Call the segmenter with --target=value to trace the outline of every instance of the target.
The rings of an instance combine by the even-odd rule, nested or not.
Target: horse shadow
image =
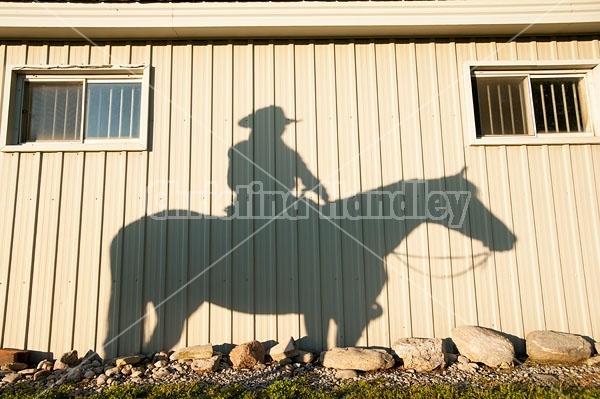
[[[276,107],[269,107],[243,119],[239,124],[253,128],[248,142],[242,142],[230,152],[230,162],[248,162],[254,168],[253,179],[233,178],[236,195],[225,216],[214,216],[186,210],[170,210],[146,216],[121,228],[111,244],[111,274],[112,282],[108,324],[109,330],[104,343],[104,352],[111,355],[168,350],[179,344],[182,332],[195,328],[210,329],[205,325],[190,325],[190,317],[204,302],[246,315],[300,315],[304,323],[302,346],[314,352],[325,348],[332,322],[337,327],[337,346],[351,346],[357,343],[370,323],[383,315],[378,299],[389,278],[385,259],[422,223],[437,224],[479,241],[491,251],[506,251],[513,248],[517,237],[478,198],[477,187],[466,178],[464,169],[454,175],[427,180],[405,180],[331,201],[324,190],[313,189],[320,197],[317,201],[300,194],[291,187],[281,190],[261,175],[260,161],[256,166],[258,133],[272,117],[275,123],[265,137],[280,136],[291,121]],[[310,189],[321,184],[299,160],[293,173],[284,173],[287,180],[294,173]],[[155,309],[156,325],[151,333],[143,331],[144,311],[150,303]],[[123,250],[144,254],[134,269],[123,262]],[[162,248],[166,258],[159,268],[147,266],[157,263],[146,248]],[[169,257],[169,247],[183,248],[184,256]],[[219,338],[209,335],[213,341],[226,340],[230,337]],[[275,147],[286,145],[275,139]],[[254,333],[259,322],[254,318]],[[247,340],[255,338],[250,330]],[[126,237],[142,237],[133,241]],[[300,158],[290,150],[290,155]]]

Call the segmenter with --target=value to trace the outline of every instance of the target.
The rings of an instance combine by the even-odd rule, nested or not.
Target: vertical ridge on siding
[[[171,114],[169,160],[169,179],[168,204],[170,212],[178,212],[183,211],[183,215],[167,221],[167,253],[166,292],[168,297],[173,295],[165,305],[165,336],[169,348],[178,348],[184,346],[187,339],[186,335],[187,301],[187,277],[189,242],[189,220],[187,216],[189,205],[190,154],[189,150],[190,136],[191,88],[192,48],[190,43],[173,45],[172,53],[174,72],[179,78],[173,80],[171,88]]]
[[[62,330],[63,334],[51,334],[50,351],[59,353],[61,348],[72,348],[75,311],[75,301],[77,280],[79,249],[80,249],[79,234],[81,223],[81,207],[83,183],[83,173],[85,156],[83,152],[64,153],[60,213],[60,221],[59,225],[56,267],[56,285],[54,298],[52,324],[52,331]]]
[[[226,155],[232,146],[234,120],[232,99],[234,94],[232,85],[233,67],[233,43],[225,43],[213,45],[213,68],[212,117],[213,123],[212,130],[212,173],[211,177],[212,189],[211,216],[225,216],[225,208],[231,204],[232,197],[230,187],[232,181],[228,171],[228,159]],[[211,251],[210,290],[210,321],[211,327],[209,341],[214,343],[231,342],[232,333],[231,288],[232,275],[231,262],[232,234],[231,225],[216,219],[211,222]]]
[[[301,347],[306,350],[316,351],[323,347],[321,273],[319,225],[321,221],[314,218],[298,219],[298,257],[299,311],[301,319]],[[295,125],[296,131],[296,138],[297,164],[302,160],[308,169],[321,181],[323,173],[319,163],[318,148],[317,124],[315,60],[315,44],[295,45],[295,116],[299,122]],[[314,190],[319,191],[324,187],[308,187],[304,183],[304,190]],[[305,204],[301,202],[299,212],[309,212]],[[312,193],[304,193],[306,198],[316,198]]]
[[[13,232],[17,190],[19,158],[19,154],[13,153],[0,153],[0,180],[4,186],[5,193],[0,198],[0,217],[3,222],[0,226],[0,331],[1,335],[0,339],[0,343],[4,348],[4,335],[6,324],[6,317],[9,289],[9,284],[11,265],[11,250],[14,237]],[[2,73],[0,73],[0,87],[3,93],[6,88],[4,87],[7,63],[12,62],[11,55],[14,51],[12,46],[8,46],[5,44],[0,44],[0,65],[2,69]],[[0,96],[0,106],[4,107],[2,103],[5,96]],[[17,53],[15,58],[19,58],[19,54]],[[25,59],[24,54],[20,58]],[[17,62],[22,60],[14,59]]]
[[[340,198],[338,170],[339,166],[337,146],[338,125],[336,107],[336,79],[334,45],[330,44],[315,44],[315,53],[316,120],[319,174],[319,178],[323,187],[327,190],[330,203]],[[328,220],[326,216],[321,216],[319,223],[320,252],[321,316],[322,342],[327,347],[344,346],[343,327],[344,303],[339,299],[343,298],[341,251],[341,239],[338,220]]]
[[[17,191],[11,261],[14,266],[11,270],[9,278],[7,308],[3,343],[5,347],[21,348],[26,346],[28,328],[27,323],[29,308],[29,299],[31,287],[31,275],[33,263],[33,255],[35,248],[35,227],[37,213],[38,187],[41,157],[39,153],[20,154],[22,164],[19,170],[19,183],[17,183]]]
[[[233,85],[235,92],[232,99],[234,120],[233,127],[233,144],[248,150],[240,153],[231,149],[229,151],[229,161],[232,172],[232,186],[246,185],[254,180],[254,169],[246,157],[252,160],[254,153],[254,138],[250,135],[254,121],[254,89],[254,77],[253,42],[245,45],[234,45],[233,68]],[[254,314],[255,308],[254,299],[255,295],[254,266],[254,240],[251,236],[255,227],[252,219],[233,219],[232,224],[232,246],[242,245],[232,253],[232,275],[237,277],[232,280],[233,330],[233,343],[242,343],[254,339],[255,333]],[[243,120],[245,126],[240,125]],[[224,155],[214,154],[218,157]]]
[[[93,347],[96,340],[97,322],[96,318],[99,282],[100,254],[101,250],[104,195],[104,176],[106,155],[102,152],[100,153],[86,154],[86,160],[84,168],[84,176],[82,202],[81,231],[79,239],[82,244],[78,259],[79,268],[76,298],[75,323],[74,328],[75,332],[73,346],[82,350]]]
[[[377,88],[377,105],[379,130],[378,141],[380,161],[381,186],[392,185],[392,190],[396,192],[403,190],[399,182],[403,180],[401,141],[401,122],[399,112],[399,105],[396,52],[396,44],[392,42],[375,44],[375,61]],[[383,219],[383,253],[386,254],[384,269],[386,275],[377,277],[384,277],[382,293],[387,293],[387,309],[384,308],[385,321],[388,325],[388,340],[391,345],[396,339],[411,336],[411,318],[409,269],[406,260],[407,249],[406,240],[402,240],[399,245],[394,238],[406,236],[406,225],[405,220]],[[393,204],[386,200],[383,206],[384,214],[392,214]]]
[[[153,114],[149,124],[151,136],[151,151],[148,152],[147,169],[148,196],[147,201],[147,214],[145,230],[145,257],[146,261],[143,277],[143,303],[146,307],[142,310],[146,316],[143,323],[142,347],[144,351],[155,352],[167,348],[165,325],[165,306],[160,306],[167,296],[165,283],[167,271],[167,223],[163,220],[156,219],[152,216],[168,210],[168,192],[170,137],[169,130],[171,123],[170,104],[173,70],[173,63],[172,46],[169,42],[158,46],[153,46],[150,57],[151,65],[154,69],[152,84],[154,94],[150,104]]]
[[[34,273],[35,232],[37,222],[39,193],[39,180],[41,172],[41,154],[37,153],[19,155],[21,161],[25,160],[19,169],[16,178],[17,193],[15,199],[13,235],[11,252],[11,263],[16,266],[12,268],[9,276],[5,318],[4,336],[3,343],[4,347],[24,347],[27,343],[28,323],[30,316],[31,286]],[[15,45],[14,49],[18,54],[6,54],[34,64],[47,62],[47,47],[43,45],[29,46],[24,45],[20,48]],[[13,63],[13,59],[8,59],[6,64]]]
[[[52,321],[52,309],[54,285],[54,272],[57,247],[57,236],[59,221],[59,213],[62,167],[62,153],[57,153],[43,154],[40,182],[39,207],[36,234],[36,246],[33,260],[34,264],[32,287],[32,296],[30,306],[28,328],[30,332],[49,332],[45,334],[31,333],[27,335],[27,348],[38,348],[45,351],[49,350],[50,329]]]
[[[421,106],[418,85],[418,68],[415,41],[397,43],[395,56],[398,61],[397,76],[400,101],[401,150],[404,180],[424,180],[423,153],[421,137],[416,133],[421,131],[419,112]],[[406,219],[407,228],[405,240],[407,244],[406,260],[409,270],[409,277],[411,316],[411,335],[419,337],[434,336],[434,326],[432,296],[428,257],[427,232],[426,226],[417,227],[419,223],[414,220]],[[424,191],[421,185],[417,185],[418,190],[415,195],[419,204],[424,203]]]
[[[359,137],[357,116],[356,72],[354,43],[339,43],[334,46],[337,117],[337,136],[339,187],[340,198],[349,198],[361,191],[360,180]],[[362,328],[367,322],[365,309],[366,301],[365,297],[363,237],[362,229],[363,225],[361,220],[353,221],[345,216],[339,224],[341,228],[341,269],[342,283],[343,323],[337,327],[343,331],[342,343],[351,346],[356,345],[363,346],[367,344],[366,336],[362,334]],[[353,203],[349,203],[341,212],[349,212]]]
[[[358,145],[360,164],[360,185],[361,191],[371,190],[383,186],[382,179],[382,165],[381,160],[382,144],[381,133],[379,123],[380,112],[379,108],[376,49],[374,43],[361,44],[355,46],[358,118],[359,141]],[[389,309],[388,296],[386,284],[388,277],[387,265],[385,261],[385,246],[384,223],[382,219],[363,220],[362,242],[365,248],[363,252],[363,275],[359,276],[365,287],[366,330],[361,333],[366,336],[367,346],[390,346]],[[363,212],[377,211],[383,198],[377,194],[375,203],[369,203],[374,198],[361,195],[360,200],[360,205]],[[391,132],[385,131],[386,136]]]
[[[254,104],[255,112],[263,109],[263,113],[255,114],[252,130],[254,137],[254,155],[252,159],[254,163],[254,180],[263,184],[262,189],[266,191],[281,190],[280,185],[275,182],[275,141],[280,138],[274,136],[281,132],[275,130],[275,109],[271,107],[274,103],[275,86],[274,61],[274,45],[270,43],[254,43]],[[277,278],[276,258],[278,249],[276,247],[276,223],[270,218],[269,220],[255,220],[254,225],[255,231],[254,262],[261,267],[256,269],[255,282],[255,307],[257,311],[255,318],[255,339],[264,342],[277,337],[277,306],[276,302]],[[255,203],[254,210],[258,213],[260,205]],[[263,107],[269,107],[266,111]]]
[[[437,66],[442,149],[444,157],[444,164],[445,188],[452,196],[452,192],[463,192],[468,190],[467,183],[463,179],[467,173],[464,154],[463,125],[461,115],[461,103],[467,99],[462,98],[461,84],[462,74],[462,65],[458,64],[457,46],[456,42],[436,43],[436,62]],[[466,324],[477,324],[476,289],[474,282],[474,266],[470,235],[470,219],[466,211],[457,230],[463,232],[464,236],[449,229],[449,251],[454,307],[451,327]],[[461,211],[460,205],[468,206],[460,202],[454,212]],[[445,335],[451,334],[449,329]]]
[[[278,180],[287,184],[292,183],[291,187],[283,188],[277,183],[277,188],[285,192],[289,190],[292,194],[290,199],[297,195],[299,172],[296,160],[296,123],[292,122],[288,123],[287,119],[296,120],[294,82],[295,71],[294,56],[294,44],[281,43],[275,45],[274,54],[274,105],[283,111],[283,115],[275,113],[275,126],[286,125],[285,129],[281,137],[282,144],[275,146],[275,176]],[[276,287],[277,319],[277,340],[282,341],[290,337],[300,338],[298,294],[298,233],[296,221],[283,218],[275,221],[276,235]],[[277,200],[275,214],[294,215],[294,208],[287,208],[290,204]]]
[[[95,349],[101,356],[108,357],[116,356],[118,346],[120,297],[121,287],[121,277],[123,246],[123,238],[121,234],[117,234],[123,226],[123,219],[124,215],[123,202],[125,195],[125,190],[127,166],[127,157],[125,152],[108,152],[106,156],[105,166],[104,203],[103,215],[100,271],[97,329]]]
[[[420,102],[419,112],[421,131],[423,166],[423,176],[428,182],[426,196],[431,191],[445,191],[445,164],[440,117],[437,73],[436,50],[435,43],[416,43],[416,61],[418,69],[417,84]],[[427,239],[424,243],[422,256],[429,262],[429,268],[424,273],[430,281],[433,313],[433,334],[437,337],[445,337],[454,325],[454,303],[452,281],[451,256],[449,244],[449,234],[445,228],[440,228],[431,221],[425,222]]]
[[[193,45],[192,52],[192,90],[191,95],[192,107],[191,111],[190,164],[190,188],[191,192],[190,209],[204,215],[209,215],[211,210],[211,166],[213,153],[211,149],[212,135],[212,81],[213,69],[212,44],[203,45]],[[189,257],[190,261],[188,273],[191,283],[188,287],[187,315],[188,313],[187,328],[188,345],[200,344],[209,342],[210,330],[209,310],[210,284],[208,269],[210,265],[210,221],[205,219],[191,221],[189,233],[190,239],[193,244],[189,246]]]
[[[589,145],[579,146],[570,145],[577,211],[580,227],[580,240],[584,266],[587,295],[593,337],[598,337],[600,333],[600,308],[594,306],[591,302],[595,295],[596,288],[600,282],[600,274],[597,266],[600,262],[600,234],[596,234],[600,229],[600,181],[595,178],[594,171],[598,172],[598,165],[594,163],[594,151],[598,146]],[[579,57],[591,59],[598,59],[600,50],[597,39],[586,41],[579,41],[577,51]]]

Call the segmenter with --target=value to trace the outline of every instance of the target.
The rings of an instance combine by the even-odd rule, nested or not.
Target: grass
[[[168,398],[230,399],[238,398],[245,399],[380,399],[394,399],[398,398],[415,399],[560,399],[567,397],[571,399],[585,399],[600,398],[600,389],[588,388],[554,388],[529,385],[522,386],[510,384],[500,385],[487,389],[482,389],[469,386],[443,385],[405,387],[383,386],[381,381],[353,382],[331,390],[311,388],[305,378],[277,381],[265,389],[250,391],[238,385],[223,387],[211,386],[207,387],[197,383],[191,384],[170,384],[140,387],[129,385],[119,385],[111,387],[91,397],[98,399],[122,399],[145,398],[151,399]],[[7,398],[24,398],[57,399],[77,397],[77,389],[69,385],[64,385],[54,390],[39,392],[32,390],[5,391],[1,396]]]

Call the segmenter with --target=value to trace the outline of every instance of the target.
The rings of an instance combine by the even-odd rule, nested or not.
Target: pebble
[[[33,376],[33,381],[38,381],[43,380],[48,377],[51,373],[49,370],[44,369],[36,372]]]
[[[114,375],[118,375],[120,372],[118,367],[113,367],[106,370],[105,371],[105,375],[108,377],[110,377]]]
[[[1,380],[9,384],[12,384],[22,379],[23,378],[22,375],[21,375],[17,373],[9,373]]]
[[[105,384],[106,383],[108,378],[105,374],[102,374],[98,376],[96,380],[96,384],[100,386]]]
[[[358,375],[357,371],[353,370],[337,370],[335,374],[335,378],[343,380],[348,379],[356,378]]]

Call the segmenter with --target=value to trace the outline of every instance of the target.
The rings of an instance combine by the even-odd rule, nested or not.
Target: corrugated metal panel
[[[600,273],[596,267],[600,258],[600,151],[597,145],[509,146],[465,147],[462,66],[468,60],[590,59],[599,57],[598,40],[548,40],[512,42],[282,42],[148,43],[0,45],[0,64],[61,62],[102,64],[151,63],[153,67],[151,152],[129,152],[0,154],[0,178],[6,193],[0,199],[0,312],[4,322],[2,344],[58,353],[74,347],[83,351],[90,347],[107,354],[143,352],[207,342],[220,343],[305,337],[301,345],[312,350],[339,345],[388,345],[401,336],[449,336],[453,325],[480,324],[521,336],[534,329],[550,328],[598,337],[600,313],[592,304]],[[258,180],[266,191],[290,187],[295,197],[305,194],[325,212],[324,199],[309,191],[321,181],[331,202],[387,185],[402,190],[400,182],[412,179],[427,179],[432,190],[472,190],[474,198],[463,227],[454,229],[435,222],[312,218],[305,220],[209,220],[198,216],[231,213],[232,187]],[[150,216],[163,210],[193,212],[192,218],[159,220]],[[354,203],[366,208],[366,194]],[[282,212],[288,204],[278,203],[275,211]]]

